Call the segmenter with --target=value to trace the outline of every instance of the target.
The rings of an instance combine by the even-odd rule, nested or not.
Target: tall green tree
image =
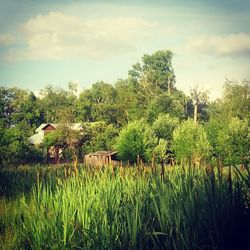
[[[41,90],[40,95],[39,103],[40,107],[41,108],[45,118],[45,122],[54,122],[54,123],[59,121],[61,116],[60,115],[61,110],[68,109],[70,109],[72,113],[75,109],[77,97],[73,95],[71,90],[67,91],[59,88],[55,88],[51,86],[47,86],[45,89]]]
[[[146,111],[146,115],[147,121],[151,123],[161,114],[168,114],[174,117],[179,117],[177,118],[182,119],[186,117],[185,110],[185,104],[183,99],[182,99],[178,97],[177,92],[170,95],[166,93],[161,94],[151,100],[150,101],[147,106]]]
[[[231,116],[236,116],[241,119],[246,119],[250,120],[250,81],[248,80],[243,80],[242,83],[237,83],[239,82],[227,80],[224,86],[223,107],[226,113]]]
[[[39,102],[37,98],[32,91],[26,96],[24,97],[18,106],[18,108],[14,114],[13,113],[13,118],[15,122],[16,123],[23,122],[21,121],[25,122],[34,128],[38,127],[44,120],[44,115],[42,112],[42,111],[39,106]]]
[[[143,117],[145,110],[144,106],[145,104],[143,99],[139,94],[138,95],[139,91],[138,83],[129,78],[124,80],[120,79],[116,82],[115,87],[117,94],[116,104],[118,109],[122,112],[120,120],[123,125],[130,121],[137,119],[141,119]]]
[[[129,72],[130,77],[139,82],[141,89],[142,93],[147,96],[151,97],[163,92],[167,92],[169,95],[173,91],[175,83],[175,77],[174,70],[172,64],[173,53],[169,50],[161,50],[156,52],[151,55],[145,54],[142,58],[142,63],[136,63]]]
[[[117,94],[116,90],[113,85],[106,83],[101,81],[93,84],[91,88],[82,92],[77,103],[78,109],[78,119],[81,121],[101,121],[105,122],[109,124],[111,123],[117,125],[121,124],[123,119],[122,118],[122,112],[116,104],[116,100]]]
[[[236,81],[227,80],[224,86],[224,90],[223,97],[214,101],[210,107],[209,111],[211,118],[219,119],[223,119],[224,120],[229,118],[230,117],[237,117],[240,119],[246,119],[250,122],[250,81],[248,80],[244,80],[240,83]]]
[[[9,127],[17,123],[18,122],[15,117],[20,111],[21,107],[21,106],[28,96],[28,91],[17,88],[7,88],[1,87],[0,90],[0,116],[3,121],[5,126]]]

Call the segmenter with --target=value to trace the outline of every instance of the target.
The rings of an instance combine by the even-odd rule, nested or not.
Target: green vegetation
[[[150,169],[138,171],[128,168],[104,168],[97,171],[82,166],[78,178],[69,177],[69,170],[65,176],[63,168],[52,171],[49,175],[39,170],[36,175],[36,184],[29,195],[24,193],[12,203],[4,201],[0,206],[5,206],[5,210],[0,213],[1,237],[1,248],[7,249],[144,249],[241,249],[249,244],[250,209],[249,190],[242,179],[249,177],[245,172],[226,171],[222,172],[218,169],[188,168],[177,166],[165,173],[164,178],[160,178],[159,171],[155,172]]]
[[[114,85],[100,81],[77,95],[77,86],[70,82],[67,91],[49,86],[42,90],[38,98],[28,90],[0,87],[0,248],[7,249],[246,249],[250,244],[250,172],[249,168],[250,156],[250,80],[240,82],[226,80],[224,96],[210,103],[207,92],[194,87],[188,96],[175,87],[176,79],[172,65],[173,52],[166,50],[143,56],[141,62],[133,65],[126,79],[119,79]],[[103,166],[98,169],[79,164],[87,153],[104,150],[117,150],[124,167]],[[58,123],[56,131],[47,134],[39,148],[29,144],[28,139],[41,123]],[[59,153],[62,153],[65,164],[48,166],[44,165],[23,165],[34,163],[40,164],[46,161],[46,152],[52,147],[56,150],[55,162],[59,163]],[[70,129],[75,122],[81,125],[81,130]]]
[[[210,145],[208,140],[204,129],[201,125],[197,124],[195,124],[192,120],[188,120],[184,122],[183,123],[183,124],[175,130],[174,129],[173,138],[173,148],[176,153],[176,156],[177,160],[181,161],[185,161],[191,163],[191,162],[195,165],[200,165],[201,161],[208,157],[210,152]]]
[[[190,161],[198,164],[201,160],[211,163],[215,161],[222,165],[248,164],[250,159],[249,142],[250,85],[248,80],[244,80],[240,83],[227,80],[223,97],[213,102],[209,101],[207,91],[201,91],[197,88],[191,89],[189,97],[175,87],[176,79],[172,63],[173,53],[168,50],[162,50],[149,55],[144,55],[139,63],[133,64],[126,79],[119,79],[113,85],[102,81],[96,82],[89,88],[77,94],[77,87],[75,83],[70,82],[67,90],[60,89],[49,86],[41,90],[38,98],[31,91],[14,88],[0,88],[0,126],[1,130],[0,145],[0,162],[5,165],[11,164],[39,162],[46,161],[45,152],[52,146],[69,148],[64,155],[64,161],[72,160],[76,155],[79,160],[83,160],[85,154],[100,150],[118,150],[120,155],[121,159],[136,163],[138,155],[144,162],[151,162],[153,157],[159,161],[169,162],[169,157],[182,161]],[[29,144],[27,140],[39,125],[46,122],[62,124],[59,130],[46,136],[43,144],[39,148],[35,148]],[[81,123],[83,130],[80,134],[70,130],[70,124],[74,122]],[[192,125],[192,119],[197,126]]]
[[[145,127],[143,119],[139,121],[135,121],[131,123],[128,124],[120,133],[119,137],[117,141],[117,146],[116,146],[119,152],[119,154],[122,160],[130,159],[131,161],[136,162],[138,156],[143,159],[145,160],[145,151],[146,149],[144,141],[144,135],[146,127]]]

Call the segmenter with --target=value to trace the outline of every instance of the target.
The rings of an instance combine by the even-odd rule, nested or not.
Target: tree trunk
[[[196,125],[197,121],[197,114],[198,106],[195,102],[194,107],[194,122]]]

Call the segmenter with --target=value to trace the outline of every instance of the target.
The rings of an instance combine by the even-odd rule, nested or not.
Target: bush
[[[208,156],[209,156],[211,147],[208,141],[206,133],[202,125],[196,124],[192,120],[188,120],[184,122],[181,126],[174,130],[173,137],[173,148],[175,152],[177,160],[182,161],[187,161],[190,163],[196,164],[200,164],[200,162]]]
[[[122,160],[129,160],[133,162],[136,162],[138,154],[144,161],[146,158],[146,147],[144,143],[144,137],[147,126],[143,120],[139,120],[141,121],[135,121],[130,123],[125,127],[122,129],[117,140],[116,146],[119,155]]]
[[[178,118],[170,116],[169,114],[162,114],[158,116],[158,117],[154,122],[152,126],[152,128],[154,131],[154,132],[158,139],[159,138],[167,140],[169,142],[171,142],[173,138],[173,132],[175,129],[179,124],[180,123]]]
[[[250,146],[250,136],[248,122],[247,120],[242,120],[238,118],[235,117],[224,120],[218,119],[213,119],[208,122],[205,127],[207,132],[208,138],[212,146],[212,155],[222,163],[227,165],[248,164],[250,156],[249,150]]]
[[[218,140],[219,147],[220,151],[222,151],[224,155],[224,163],[228,165],[234,165],[242,163],[243,164],[248,164],[250,155],[249,151],[250,145],[250,133],[249,129],[248,122],[247,120],[241,120],[238,118],[230,118],[229,122],[225,128],[219,133]]]
[[[2,129],[1,133],[0,144],[0,162],[5,163],[11,163],[18,164],[34,162],[41,160],[42,155],[41,150],[40,150],[29,144],[26,132],[19,127],[15,126],[7,129]]]

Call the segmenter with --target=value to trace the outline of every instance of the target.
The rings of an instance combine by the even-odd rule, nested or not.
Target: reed
[[[30,195],[23,194],[15,202],[12,212],[7,211],[4,215],[0,215],[0,219],[5,228],[12,228],[13,245],[18,249],[240,249],[249,244],[250,223],[249,200],[249,188],[244,182],[247,178],[247,172],[238,174],[238,170],[222,171],[218,168],[205,169],[201,168],[175,167],[170,171],[165,171],[163,180],[160,175],[160,166],[157,173],[140,174],[133,168],[129,168],[124,171],[111,167],[96,170],[83,166],[79,171],[78,178],[66,176],[64,170],[52,172],[48,175],[39,173]]]

